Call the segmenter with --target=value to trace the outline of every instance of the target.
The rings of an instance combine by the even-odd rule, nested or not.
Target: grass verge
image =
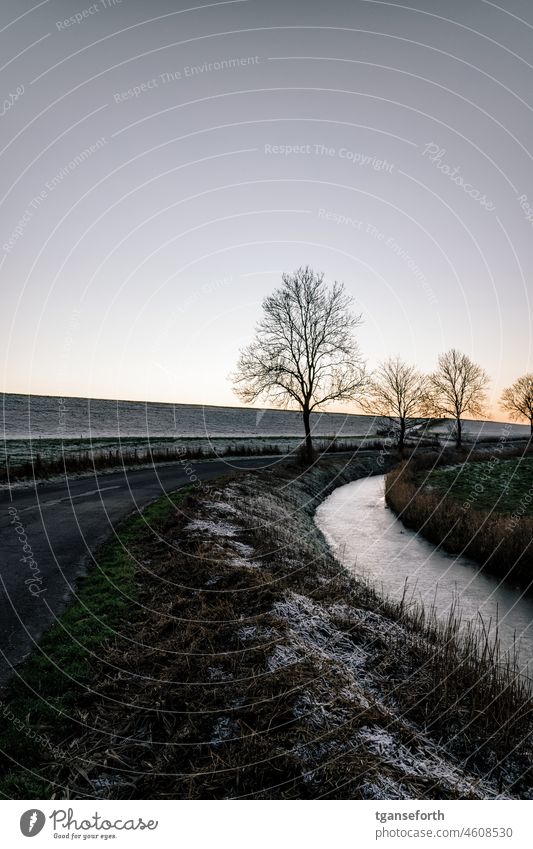
[[[117,538],[103,547],[88,575],[78,581],[76,599],[42,639],[31,657],[17,671],[0,702],[0,711],[4,720],[0,728],[0,795],[4,798],[47,798],[54,794],[54,786],[49,781],[51,767],[67,761],[75,755],[77,733],[83,725],[83,705],[96,674],[107,674],[106,664],[102,659],[102,648],[110,645],[117,630],[127,621],[133,629],[139,614],[139,585],[137,580],[134,550],[150,526],[156,527],[163,516],[187,495],[183,489],[167,499],[161,499],[146,509],[143,515],[128,519],[117,531]]]

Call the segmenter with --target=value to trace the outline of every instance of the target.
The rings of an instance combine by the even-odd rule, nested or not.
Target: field
[[[480,509],[495,510],[500,513],[512,513],[517,510],[529,514],[533,513],[533,498],[526,499],[528,491],[533,490],[533,459],[530,455],[492,463],[488,461],[482,462],[472,462],[436,469],[430,472],[418,473],[417,480],[421,486],[429,487],[436,493],[453,499],[462,503],[471,503]]]

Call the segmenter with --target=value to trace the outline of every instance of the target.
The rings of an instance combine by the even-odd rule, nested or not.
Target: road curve
[[[58,482],[48,482],[0,493],[0,687],[11,677],[13,667],[27,656],[46,629],[50,627],[72,597],[76,578],[84,572],[102,543],[111,536],[117,523],[161,496],[191,483],[191,467],[198,480],[209,480],[237,470],[264,468],[283,461],[280,457],[251,457],[195,462],[187,467],[180,463],[73,478],[65,478]]]

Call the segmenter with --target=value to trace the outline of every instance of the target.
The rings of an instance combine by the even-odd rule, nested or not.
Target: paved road
[[[0,686],[11,676],[13,666],[29,654],[38,639],[65,607],[72,593],[75,580],[86,569],[98,547],[111,536],[117,523],[129,514],[142,508],[161,495],[187,485],[191,482],[184,465],[177,464],[63,480],[58,483],[43,483],[38,486],[0,493]],[[206,461],[194,463],[194,474],[201,480],[209,480],[231,471],[261,468],[281,462],[281,458],[233,458],[226,461]]]

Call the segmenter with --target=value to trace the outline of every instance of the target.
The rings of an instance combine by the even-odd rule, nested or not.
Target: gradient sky
[[[502,418],[496,402],[502,388],[533,366],[529,296],[533,272],[533,172],[533,7],[529,1],[419,0],[414,5],[376,1],[241,0],[204,4],[102,0],[87,2],[4,0],[0,8],[2,98],[1,133],[0,341],[4,391],[217,404],[238,404],[227,379],[242,345],[250,341],[263,297],[279,283],[281,272],[306,263],[345,283],[365,321],[357,336],[370,366],[395,353],[431,371],[440,352],[454,346],[467,352],[490,372],[492,416]]]

